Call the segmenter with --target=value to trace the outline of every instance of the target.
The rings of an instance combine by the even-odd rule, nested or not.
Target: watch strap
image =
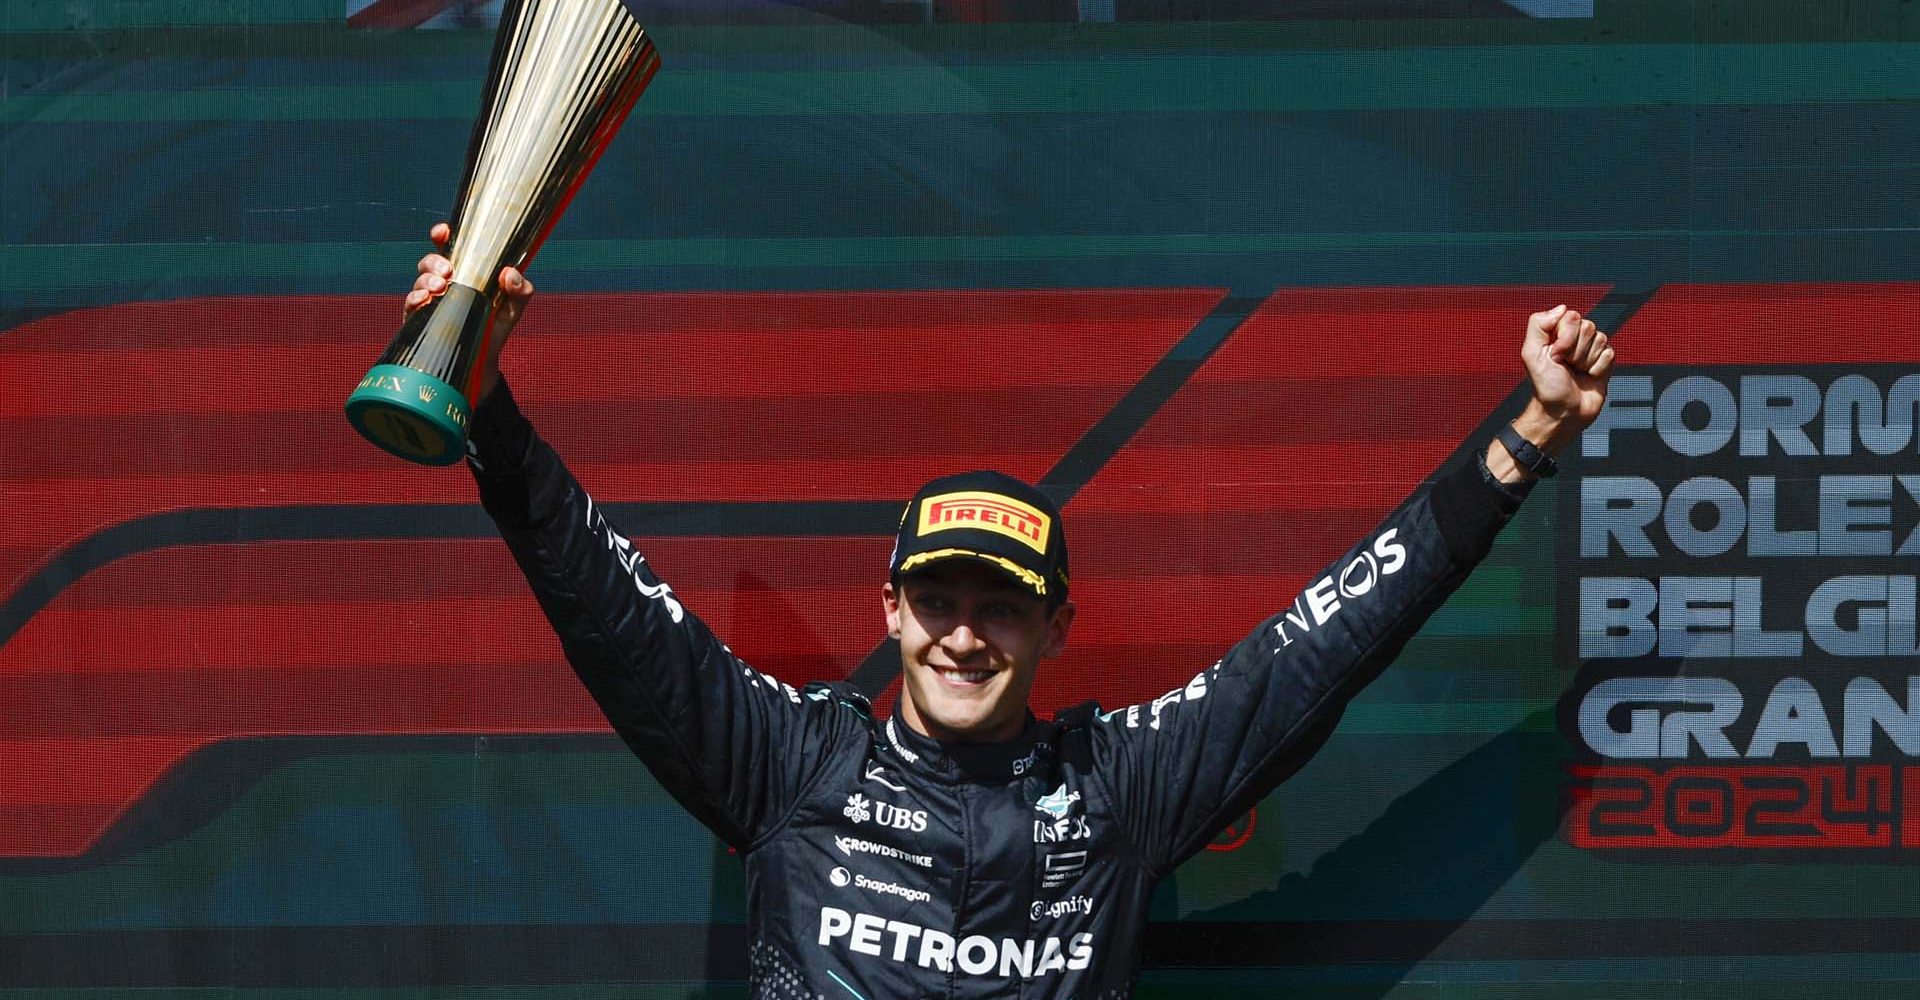
[[[1544,478],[1550,478],[1558,473],[1558,465],[1552,458],[1518,432],[1513,423],[1509,422],[1501,426],[1496,436],[1516,462],[1531,473]]]

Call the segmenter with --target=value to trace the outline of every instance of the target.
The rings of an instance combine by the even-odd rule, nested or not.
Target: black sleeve
[[[781,821],[833,736],[827,730],[847,724],[826,695],[804,695],[736,658],[654,573],[632,543],[617,530],[526,420],[503,381],[474,411],[468,458],[482,498],[560,639],[568,660],[613,727],[671,794],[728,843],[743,849]]]
[[[1289,606],[1263,623],[1216,664],[1156,700],[1099,715],[1092,732],[1100,767],[1143,861],[1161,875],[1202,848],[1219,830],[1302,766],[1328,738],[1350,699],[1387,666],[1425,621],[1465,579],[1520,504],[1525,491],[1503,487],[1470,459],[1422,486],[1367,537],[1326,568]]]

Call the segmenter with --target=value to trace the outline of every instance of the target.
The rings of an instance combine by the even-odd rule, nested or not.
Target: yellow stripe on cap
[[[992,532],[1018,541],[1044,557],[1052,527],[1051,518],[1036,507],[1006,495],[984,491],[961,491],[926,497],[921,504],[915,536],[922,537],[941,531],[959,529],[974,529]]]
[[[1046,582],[1040,575],[1006,558],[993,554],[958,548],[948,548],[914,554],[903,561],[899,571],[905,573],[925,564],[942,559],[956,557],[969,557],[987,561],[1001,568],[1014,577],[1029,586],[1041,597],[1046,597]]]

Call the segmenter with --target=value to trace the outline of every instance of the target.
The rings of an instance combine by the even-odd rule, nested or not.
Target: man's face
[[[1075,609],[1069,601],[1050,611],[1045,601],[994,568],[971,559],[941,560],[885,586],[882,594],[891,635],[901,641],[903,676],[902,716],[907,724],[924,735],[943,741],[987,742],[1015,738],[1024,726],[1029,696],[1039,662],[1062,652]]]

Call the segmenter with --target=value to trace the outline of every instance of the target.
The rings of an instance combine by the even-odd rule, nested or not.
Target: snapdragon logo
[[[950,972],[957,968],[968,975],[1031,978],[1061,971],[1076,971],[1090,968],[1093,954],[1091,933],[1075,934],[1064,942],[1058,937],[1019,940],[974,935],[958,940],[943,931],[864,913],[854,913],[834,907],[821,907],[818,945],[828,948],[842,941],[848,951]]]
[[[924,890],[914,889],[897,884],[872,879],[857,873],[854,877],[854,885],[871,892],[897,896],[909,902],[931,902],[931,894]]]
[[[870,878],[863,874],[853,873],[844,867],[834,867],[829,874],[829,880],[834,886],[843,888],[850,885],[873,893],[896,896],[912,903],[931,902],[931,895],[927,891]]]

